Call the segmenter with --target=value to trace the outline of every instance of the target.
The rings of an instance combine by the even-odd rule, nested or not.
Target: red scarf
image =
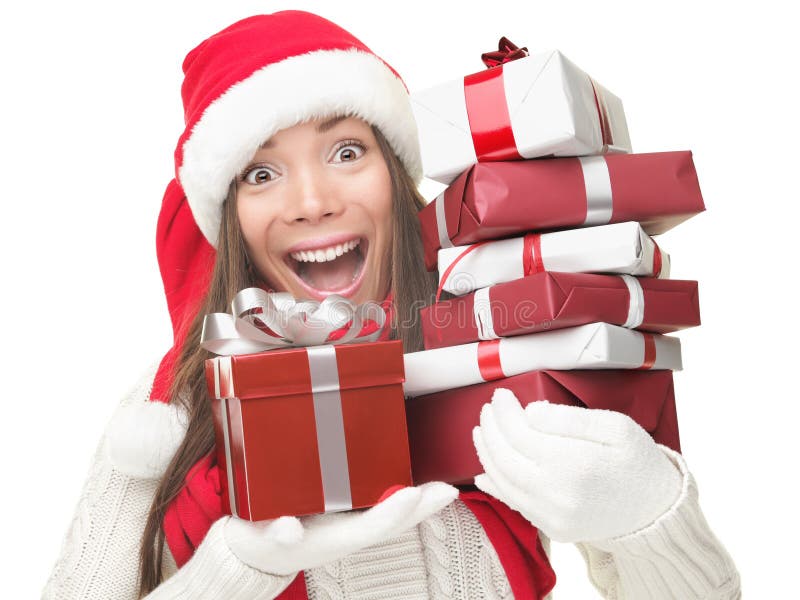
[[[542,600],[555,586],[555,575],[540,541],[537,529],[521,515],[503,503],[479,490],[461,490],[459,497],[482,525],[500,560],[510,584],[514,597],[518,600]],[[212,451],[196,463],[187,474],[184,487],[166,509],[163,525],[167,543],[178,567],[183,566],[191,557],[213,523],[223,516],[220,471],[216,461],[216,452]],[[278,600],[308,600],[304,574],[302,570],[287,588],[278,596]],[[382,304],[391,320],[391,293]],[[387,325],[379,339],[388,339],[391,328]],[[370,325],[365,326],[361,333],[368,333]]]

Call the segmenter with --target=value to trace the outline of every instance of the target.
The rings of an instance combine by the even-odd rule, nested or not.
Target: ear
[[[116,412],[109,425],[107,432],[107,449],[110,460],[115,469],[129,476],[142,479],[158,479],[163,475],[185,436],[189,417],[178,406],[157,401],[147,401],[122,407]]]

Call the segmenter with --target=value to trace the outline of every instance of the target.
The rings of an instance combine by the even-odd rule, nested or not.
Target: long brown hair
[[[148,515],[140,546],[140,597],[144,596],[161,584],[165,537],[162,525],[166,509],[183,487],[185,478],[191,467],[214,448],[214,435],[210,405],[204,374],[204,361],[212,355],[199,345],[204,314],[229,311],[232,298],[239,290],[257,285],[257,280],[250,267],[236,209],[236,185],[232,183],[223,205],[218,248],[208,291],[192,321],[176,362],[175,376],[170,391],[172,401],[181,403],[186,410],[189,418],[186,436],[161,479]],[[422,339],[418,315],[419,309],[432,302],[436,285],[436,273],[425,272],[417,213],[425,204],[414,183],[378,128],[373,126],[373,131],[390,173],[392,182],[393,235],[391,247],[391,288],[393,301],[392,338],[401,339],[406,352],[422,349]]]

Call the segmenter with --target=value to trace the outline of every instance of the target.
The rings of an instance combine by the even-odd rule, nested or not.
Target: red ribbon
[[[523,241],[523,270],[524,276],[528,276],[545,271],[541,253],[541,234],[537,233],[529,233],[524,236]]]
[[[653,277],[660,277],[662,270],[663,265],[662,260],[662,255],[659,247],[654,240],[653,242],[654,246],[653,269]]]
[[[507,62],[528,56],[527,48],[519,48],[503,36],[498,43],[498,50],[482,54],[481,58],[488,69],[465,77],[464,84],[465,104],[475,151],[479,161],[492,161],[519,160],[523,158],[518,152],[511,125],[509,112],[506,100],[502,65]]]
[[[523,158],[518,152],[511,125],[509,112],[506,100],[502,65],[497,67],[469,75],[464,78],[465,105],[476,155],[479,161],[494,161],[519,160]]]
[[[654,366],[656,359],[656,352],[655,339],[651,333],[642,332],[644,343],[644,356],[642,365],[637,370],[646,370],[650,369]]]
[[[541,249],[541,234],[537,233],[528,233],[523,238],[523,269],[524,277],[545,271],[542,258]],[[447,279],[457,263],[461,261],[463,257],[478,247],[493,240],[483,240],[467,247],[454,259],[441,276],[435,298],[435,302],[439,302],[441,293]],[[660,252],[658,252],[659,266],[660,264]]]
[[[500,379],[505,377],[500,360],[499,351],[499,347],[500,339],[496,339],[477,342],[477,360],[480,374],[484,381],[488,381]]]
[[[444,284],[455,266],[463,257],[478,247],[493,240],[484,240],[469,246],[459,254],[447,268],[442,275],[437,290],[435,298],[435,302],[439,302],[441,293],[443,290]]]
[[[613,143],[610,131],[608,120],[609,120],[604,102],[601,105],[601,95],[597,88],[593,79],[589,76],[589,80],[592,88],[600,126],[602,142],[605,147]]]
[[[505,37],[501,37],[498,43],[498,50],[484,53],[480,56],[487,68],[492,68],[500,65],[529,55],[526,47],[519,48]]]

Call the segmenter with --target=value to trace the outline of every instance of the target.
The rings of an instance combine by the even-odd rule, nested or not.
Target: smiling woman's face
[[[383,300],[389,290],[392,197],[390,174],[371,128],[365,121],[355,117],[311,120],[277,132],[263,145],[237,179],[237,211],[248,253],[255,268],[266,284],[278,291],[286,291],[299,298],[323,299],[331,293],[343,295],[358,303]]]

